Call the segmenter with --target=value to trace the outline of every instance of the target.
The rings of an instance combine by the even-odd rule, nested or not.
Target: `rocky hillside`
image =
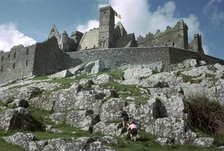
[[[134,65],[136,66],[124,65],[115,71],[111,71],[105,68],[104,64],[100,61],[85,63],[73,68],[52,75],[28,78],[26,79],[5,84],[0,87],[0,125],[1,133],[0,146],[10,146],[8,143],[16,144],[29,151],[54,150],[87,150],[91,151],[98,150],[124,150],[131,147],[147,150],[154,146],[154,147],[166,150],[164,147],[155,144],[165,145],[165,147],[169,147],[173,145],[184,145],[189,144],[195,146],[214,148],[215,141],[211,136],[204,134],[198,133],[189,121],[190,111],[188,103],[193,99],[198,98],[205,98],[219,103],[224,106],[224,66],[219,64],[211,65],[207,65],[204,61],[199,62],[193,59],[178,64],[166,66],[161,62],[157,62],[149,65]],[[128,112],[130,119],[136,121],[140,129],[139,139],[136,143],[132,143],[126,139],[126,133],[121,135],[121,131],[117,127],[121,121],[120,116],[120,108],[124,108]],[[218,127],[221,132],[223,131],[222,127]]]

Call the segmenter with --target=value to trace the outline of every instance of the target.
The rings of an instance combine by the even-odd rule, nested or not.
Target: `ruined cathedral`
[[[167,27],[166,31],[162,32],[159,30],[157,30],[156,34],[149,33],[144,37],[138,37],[136,41],[134,33],[128,34],[121,22],[115,23],[115,15],[116,13],[111,6],[107,7],[100,8],[99,28],[95,28],[85,33],[82,33],[78,31],[73,32],[70,37],[68,35],[65,30],[61,35],[54,24],[48,38],[56,37],[59,47],[63,50],[67,52],[73,51],[77,51],[90,49],[107,48],[117,48],[140,47],[172,47],[189,50],[195,52],[204,53],[202,46],[201,35],[195,34],[192,42],[188,44],[188,27],[185,22],[181,20],[172,28],[168,26]]]
[[[73,32],[70,36],[66,32],[60,33],[57,29],[55,25],[53,25],[47,40],[30,46],[24,47],[23,45],[15,46],[8,52],[0,51],[0,84],[10,81],[21,79],[25,77],[50,74],[73,67],[85,62],[100,60],[110,69],[115,69],[122,65],[129,64],[149,64],[157,61],[161,61],[165,64],[172,64],[180,62],[186,59],[195,58],[200,60],[204,60],[208,63],[213,64],[218,62],[224,64],[223,60],[206,55],[204,53],[202,46],[202,39],[200,34],[195,34],[192,41],[188,43],[188,25],[182,20],[178,21],[174,27],[169,27],[161,33],[159,29],[155,34],[149,33],[144,37],[141,36],[136,38],[134,33],[128,33],[120,21],[115,25],[115,17],[116,13],[111,6],[99,8],[99,27],[84,33],[77,31]]]

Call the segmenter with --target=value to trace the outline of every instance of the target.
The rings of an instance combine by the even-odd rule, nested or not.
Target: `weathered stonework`
[[[176,23],[176,25],[172,28],[168,26],[166,30],[167,31],[161,32],[158,29],[155,35],[151,34],[153,33],[148,33],[145,38],[141,37],[142,36],[138,37],[137,42],[139,47],[166,47],[166,46],[179,48],[182,49],[188,49],[188,28],[186,24],[183,20],[180,20],[180,21]]]

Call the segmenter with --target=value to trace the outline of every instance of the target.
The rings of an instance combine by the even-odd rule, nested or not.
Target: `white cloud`
[[[37,42],[33,39],[29,37],[18,31],[18,30],[15,24],[11,23],[7,23],[9,24],[4,24],[0,25],[0,50],[7,51],[9,51],[13,46],[22,44],[22,45],[26,46],[31,45]]]
[[[205,6],[203,9],[203,13],[207,16],[210,21],[213,28],[214,29],[219,29],[224,30],[223,26],[224,18],[224,12],[222,8],[220,6],[224,5],[223,4],[219,4],[223,1],[221,0],[210,0]]]
[[[99,26],[99,21],[97,20],[89,20],[86,24],[82,24],[77,26],[77,30],[83,32],[89,31],[91,29],[100,27]]]
[[[198,18],[194,15],[192,15],[192,14],[187,17],[183,17],[179,18],[174,16],[175,10],[176,10],[176,6],[174,2],[173,1],[169,1],[165,3],[165,4],[158,7],[155,11],[151,11],[150,9],[150,5],[147,0],[125,0],[121,4],[119,0],[110,0],[110,3],[115,10],[122,15],[122,20],[121,20],[128,32],[134,32],[138,37],[138,35],[142,35],[143,36],[149,32],[155,33],[159,28],[162,32],[163,31],[165,30],[167,26],[173,26],[177,23],[176,22],[182,19],[186,22],[189,28],[189,38],[192,39],[194,33],[198,32],[202,33],[199,27],[199,23]]]
[[[140,35],[145,36],[148,32],[155,33],[159,28],[162,32],[163,31],[165,30],[167,26],[173,26],[177,23],[176,22],[182,19],[186,22],[189,28],[188,33],[190,42],[193,38],[194,33],[198,33],[203,34],[200,29],[200,26],[198,18],[195,15],[191,14],[187,17],[175,17],[174,14],[176,10],[176,6],[174,2],[172,1],[168,1],[162,5],[161,5],[154,11],[150,10],[150,4],[148,0],[121,0],[108,0],[109,4],[107,5],[111,5],[118,14],[121,14],[121,21],[124,26],[129,33],[135,33],[137,38]],[[88,27],[89,30],[90,29],[97,26],[95,25],[97,24],[90,24],[88,21],[88,24],[84,25],[80,25],[83,27]],[[105,6],[105,3],[101,4],[98,5],[100,6]],[[83,29],[87,29],[88,28],[83,28]],[[117,18],[116,21],[118,20]]]

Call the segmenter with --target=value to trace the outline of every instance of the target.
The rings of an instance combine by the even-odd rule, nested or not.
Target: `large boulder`
[[[106,67],[104,63],[104,62],[101,61],[101,60],[98,60],[90,62],[85,65],[84,69],[86,73],[96,74],[106,69]]]
[[[181,118],[171,118],[167,117],[169,118],[160,118],[155,121],[154,132],[155,135],[160,138],[164,138],[167,140],[171,140],[166,142],[170,143],[171,142],[177,144],[184,144],[185,142],[185,134],[186,126],[185,121]],[[161,145],[162,144],[163,144],[164,139],[161,139],[162,141]]]
[[[44,128],[43,124],[42,124],[33,118],[30,111],[28,109],[21,107],[19,107],[15,109],[8,109],[1,113],[0,116],[0,129],[2,130],[9,131],[7,130],[19,129],[36,130],[44,130]]]
[[[17,133],[11,136],[3,137],[4,140],[9,143],[18,145],[24,148],[25,149],[27,149],[29,147],[29,143],[30,141],[34,141],[39,140],[31,133],[25,133],[17,132]]]

